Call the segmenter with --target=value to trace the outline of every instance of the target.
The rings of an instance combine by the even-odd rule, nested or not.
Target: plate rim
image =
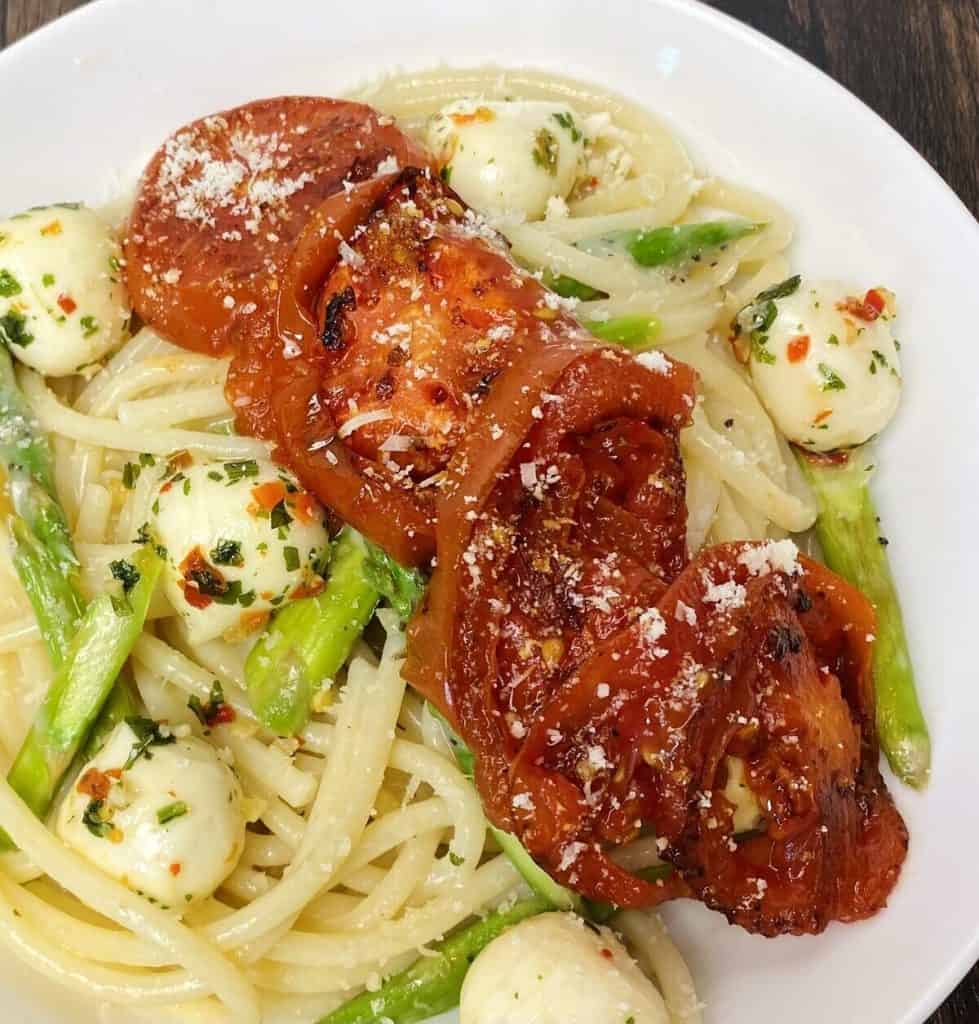
[[[848,109],[892,145],[896,142],[918,171],[939,187],[931,194],[942,195],[949,224],[960,229],[979,255],[979,220],[943,176],[905,136],[867,103],[825,71],[777,40],[731,15],[697,0],[641,0],[649,8],[679,13],[725,34],[735,46],[759,49],[800,77],[807,78],[816,87],[834,94],[836,102],[845,104]],[[55,18],[0,49],[0,84],[6,78],[8,71],[21,62],[34,60],[33,51],[59,35],[70,36],[77,24],[101,18],[112,19],[126,8],[152,10],[155,2],[164,7],[166,0],[89,0],[85,4]],[[978,919],[970,938],[903,1015],[902,1022],[923,1024],[948,997],[973,968],[979,965],[979,923]],[[324,8],[338,0],[325,0]],[[619,4],[624,0],[605,0]],[[232,3],[236,0],[217,0]]]

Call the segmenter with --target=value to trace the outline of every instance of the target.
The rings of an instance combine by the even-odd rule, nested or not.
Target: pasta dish
[[[896,413],[902,384],[896,296],[880,284],[815,280],[791,266],[792,219],[773,199],[695,167],[672,130],[640,106],[598,87],[539,72],[481,69],[392,76],[347,99],[293,96],[255,101],[179,127],[152,156],[133,195],[106,210],[59,202],[0,220],[0,449],[4,474],[0,606],[0,941],[11,954],[85,998],[145,1020],[410,1024],[459,1006],[462,1024],[692,1024],[712,1017],[656,909],[671,899],[696,899],[732,925],[766,936],[812,934],[883,911],[907,855],[908,833],[878,767],[882,752],[901,783],[924,786],[931,756],[882,530],[870,491],[874,439]]]

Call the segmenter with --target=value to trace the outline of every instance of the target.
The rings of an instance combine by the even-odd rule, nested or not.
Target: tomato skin
[[[368,179],[391,157],[400,165],[424,164],[425,154],[390,122],[365,105],[319,97],[286,96],[252,102],[193,122],[176,131],[153,156],[144,172],[124,242],[127,282],[136,313],[161,335],[188,349],[221,356],[238,351],[256,336],[270,337],[280,278],[295,242],[317,205],[349,183]]]

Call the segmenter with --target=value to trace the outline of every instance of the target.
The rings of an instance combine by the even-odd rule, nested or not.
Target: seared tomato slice
[[[371,177],[408,165],[423,165],[427,156],[391,122],[369,107],[352,102],[316,97],[283,97],[257,101],[195,121],[174,133],[153,156],[143,175],[124,244],[128,285],[135,311],[160,334],[182,346],[213,355],[236,351],[245,338],[270,334],[280,274],[310,214],[327,196]]]

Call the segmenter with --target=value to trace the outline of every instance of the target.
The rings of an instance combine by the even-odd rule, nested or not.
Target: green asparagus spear
[[[921,789],[929,779],[931,751],[927,727],[918,700],[898,596],[893,581],[878,518],[868,484],[869,471],[865,461],[855,453],[840,461],[817,459],[797,450],[798,462],[818,499],[820,511],[815,530],[828,566],[863,592],[876,608],[877,628],[873,657],[877,704],[877,724],[882,748],[894,772],[909,785]]]
[[[584,903],[580,896],[557,882],[539,866],[517,837],[488,823],[489,830],[502,850],[512,862],[531,889],[553,909],[583,912]],[[451,745],[461,771],[472,781],[475,773],[475,757],[463,740],[458,736],[438,710],[429,704],[430,710],[440,722]]]
[[[603,242],[622,244],[636,263],[644,267],[677,266],[689,260],[699,260],[706,251],[720,248],[758,231],[766,225],[742,220],[724,220],[663,227],[649,230],[631,230],[612,233],[601,237]]]
[[[9,351],[0,346],[0,462],[6,474],[14,513],[11,522],[14,544],[13,562],[37,617],[41,633],[55,667],[60,665],[83,608],[77,585],[77,562],[66,521],[55,496],[51,453],[46,438],[38,430],[33,413],[18,387]]]
[[[436,956],[423,956],[412,966],[388,979],[377,992],[364,992],[321,1019],[319,1024],[375,1024],[379,1021],[389,1021],[393,1024],[415,1024],[458,1006],[463,980],[473,960],[488,944],[510,927],[528,918],[553,909],[546,900],[538,897],[519,902],[508,909],[494,912],[434,946]]]
[[[83,612],[83,603],[77,589],[75,572],[61,563],[31,530],[25,520],[18,516],[12,516],[10,526],[14,542],[13,563],[34,611],[53,666],[57,669],[61,666]]]
[[[141,710],[129,672],[125,667],[119,674],[112,690],[81,749],[76,757],[76,763],[78,767],[94,758],[102,748],[108,738],[118,725],[141,714]]]
[[[133,557],[132,588],[120,598],[102,593],[89,605],[7,778],[11,785],[36,815],[43,816],[49,808],[59,782],[86,738],[143,628],[151,597],[163,565],[159,556],[147,546]]]
[[[593,335],[599,339],[619,344],[634,351],[644,351],[650,347],[661,326],[659,319],[654,316],[628,315],[609,319],[605,321],[587,320],[582,323]]]
[[[544,270],[542,280],[544,286],[559,295],[566,298],[573,298],[583,301],[593,301],[608,298],[608,293],[596,289],[572,277],[565,275],[557,275],[549,270]]]
[[[397,613],[403,623],[411,617],[424,592],[428,581],[418,569],[406,569],[393,560],[385,551],[370,541],[366,541],[368,557],[365,563],[365,572],[368,580]]]
[[[268,728],[281,735],[294,735],[309,721],[314,695],[326,680],[332,678],[347,660],[354,645],[372,616],[380,595],[367,576],[368,549],[362,537],[349,527],[345,527],[336,540],[325,590],[315,597],[298,600],[279,612],[246,660],[245,677],[252,710]]]

